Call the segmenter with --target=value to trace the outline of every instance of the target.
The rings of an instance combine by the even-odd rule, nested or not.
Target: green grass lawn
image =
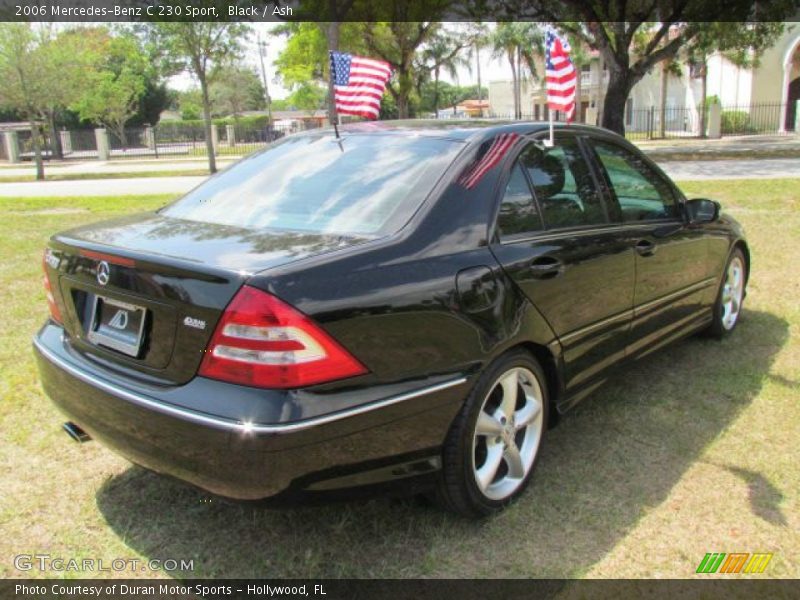
[[[621,371],[617,377],[574,410],[548,435],[532,485],[522,499],[499,516],[472,523],[409,500],[378,499],[342,504],[281,509],[232,503],[135,467],[95,443],[76,445],[59,429],[63,419],[40,391],[29,340],[45,318],[46,308],[41,282],[41,251],[49,235],[61,229],[118,214],[157,207],[169,198],[0,199],[0,327],[3,343],[0,347],[0,532],[0,576],[43,575],[16,571],[11,557],[20,553],[46,553],[58,557],[195,559],[195,577],[691,577],[706,552],[775,552],[763,577],[800,577],[800,463],[796,447],[800,438],[800,275],[800,194],[796,180],[694,182],[683,187],[690,196],[715,197],[746,226],[751,244],[753,272],[743,319],[735,334],[722,342],[701,338],[690,338]],[[165,573],[135,572],[123,576],[151,576]]]

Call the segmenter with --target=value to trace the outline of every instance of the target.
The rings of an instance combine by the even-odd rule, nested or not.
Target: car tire
[[[548,389],[543,369],[531,354],[520,349],[508,353],[495,360],[481,375],[451,427],[443,447],[443,464],[436,491],[437,502],[447,509],[471,518],[487,516],[502,509],[520,495],[528,484],[536,463],[548,420]]]
[[[713,309],[713,320],[707,331],[710,336],[721,339],[732,332],[740,320],[742,308],[746,293],[746,285],[748,276],[747,269],[747,263],[741,248],[735,248],[727,262],[722,275],[720,286]]]

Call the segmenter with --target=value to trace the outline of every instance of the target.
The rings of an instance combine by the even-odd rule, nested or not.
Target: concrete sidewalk
[[[733,136],[716,139],[680,139],[637,141],[632,142],[655,160],[714,160],[737,159],[800,158],[800,133],[789,133],[784,135]]]

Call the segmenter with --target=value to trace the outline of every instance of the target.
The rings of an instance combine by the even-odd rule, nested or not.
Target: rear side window
[[[281,229],[324,233],[382,235],[400,229],[419,207],[463,145],[456,141],[416,136],[348,134],[339,145],[330,133],[289,137],[223,171],[162,211],[167,216],[183,219],[254,229]]]
[[[502,199],[498,216],[498,226],[500,236],[505,238],[518,234],[538,231],[542,229],[542,223],[538,208],[533,196],[525,174],[520,163],[516,162],[513,168]]]
[[[605,171],[608,182],[621,210],[624,222],[677,218],[678,214],[675,198],[669,186],[664,179],[636,155],[616,145],[600,141],[593,141],[592,145]]]
[[[606,223],[606,216],[601,197],[597,192],[594,182],[576,140],[569,138],[556,139],[555,147],[545,150],[532,144],[520,157],[520,162],[526,171],[533,185],[535,196],[541,209],[547,229],[575,227]]]

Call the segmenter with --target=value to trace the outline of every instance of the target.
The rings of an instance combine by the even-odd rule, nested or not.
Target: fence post
[[[233,147],[236,145],[235,130],[234,125],[227,124],[226,127],[226,132],[227,144],[229,147]]]
[[[4,142],[6,149],[7,158],[10,163],[20,163],[19,143],[17,131],[7,131],[4,135]]]
[[[106,128],[95,128],[95,134],[98,157],[99,160],[106,161],[110,158],[110,151],[108,134]]]
[[[653,139],[654,127],[655,106],[651,106],[648,115],[648,133],[647,135],[648,139]]]
[[[707,125],[708,133],[708,138],[717,139],[722,138],[721,131],[721,105],[717,102],[711,103],[708,108],[708,121]]]
[[[70,131],[63,130],[59,132],[60,139],[61,141],[62,151],[64,155],[72,153],[73,149],[72,144],[72,135]]]
[[[219,138],[218,129],[216,124],[212,124],[211,129],[211,138],[213,151],[215,155],[218,153],[219,142]]]

